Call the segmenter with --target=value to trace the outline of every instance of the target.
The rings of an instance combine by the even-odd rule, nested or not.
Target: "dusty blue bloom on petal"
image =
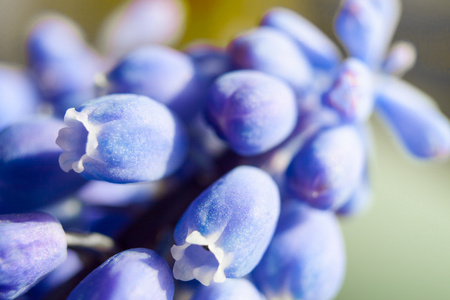
[[[127,94],[105,96],[89,102],[75,109],[68,109],[65,118],[65,122],[69,127],[63,128],[60,132],[56,142],[64,150],[59,159],[61,167],[66,172],[72,169],[86,178],[107,181],[115,183],[126,183],[158,180],[174,172],[182,163],[186,155],[187,139],[183,126],[173,113],[163,105],[147,97]]]
[[[289,190],[298,198],[312,206],[319,209],[324,209],[337,208],[348,198],[359,183],[364,169],[366,156],[365,149],[361,136],[356,127],[348,125],[325,129],[319,132],[307,142],[302,147],[290,164],[286,172],[286,178]]]
[[[450,125],[448,120],[438,109],[434,104],[434,101],[426,94],[402,80],[391,77],[381,79],[378,89],[376,108],[379,113],[394,132],[397,137],[404,147],[414,156],[421,159],[444,159],[448,157],[450,153]]]
[[[332,40],[327,37],[324,33],[313,24],[295,12],[286,8],[278,8],[274,8],[267,12],[261,21],[260,25],[274,28],[281,31],[291,37],[297,44],[314,67],[324,69],[331,69],[338,65],[340,61],[340,54],[338,49]]]
[[[287,138],[294,128],[297,120],[297,107],[294,94],[288,85],[274,77],[255,71],[244,70],[228,73],[218,78],[211,89],[211,95],[207,104],[207,118],[220,137],[226,140],[230,147],[236,152],[242,155],[249,156],[265,152],[277,145]]]
[[[335,20],[335,31],[339,39],[348,52],[349,56],[357,58],[363,61],[373,68],[379,68],[390,42],[396,24],[398,20],[398,16],[400,9],[398,1],[384,0],[344,0]]]
[[[36,88],[26,73],[20,70],[10,67],[4,66],[0,66],[0,130],[9,125],[15,122],[17,122],[29,117],[34,113],[36,113],[40,100]]]
[[[236,69],[248,69],[257,70],[277,77],[287,82],[297,93],[301,94],[310,86],[313,79],[311,65],[292,39],[278,30],[264,26],[239,35],[228,46],[228,51],[231,57],[233,65]]]
[[[127,53],[141,46],[151,44],[167,44],[172,43],[179,39],[181,34],[184,30],[184,24],[186,11],[181,0],[134,0],[128,2],[117,10],[112,13],[103,25],[100,36],[100,44],[106,53],[114,57],[118,57]]]
[[[221,283],[214,283],[209,286],[202,286],[198,288],[196,292],[190,300],[264,300],[265,298],[255,287],[251,282],[245,279],[228,279]]]
[[[392,74],[397,76],[401,76],[411,69],[414,65],[416,61],[417,56],[416,49],[411,43],[403,41],[399,41],[393,45],[386,58],[383,64],[383,71],[389,74]]]
[[[69,296],[68,300],[86,299],[95,300],[125,300],[129,299],[156,300],[169,300],[173,299],[174,289],[174,283],[171,270],[165,261],[155,252],[148,249],[138,248],[124,251],[113,256],[92,272],[75,288]]]
[[[344,279],[346,262],[343,238],[336,218],[332,212],[326,212],[313,209],[293,199],[283,202],[279,221],[275,235],[264,256],[252,274],[256,286],[270,299],[322,300],[333,299],[339,290]]]
[[[323,99],[324,104],[332,108],[338,112],[344,120],[362,122],[367,121],[371,114],[374,106],[373,79],[372,74],[365,64],[356,59],[350,58],[345,61],[339,68],[336,78],[331,88],[324,94]]]
[[[29,213],[23,214],[0,215],[0,299],[13,299],[24,293],[35,284],[44,276],[57,267],[65,260],[67,253],[67,246],[65,234],[59,222],[53,216],[43,213]]]
[[[202,107],[201,99],[198,98],[198,89],[203,87],[198,81],[194,64],[188,56],[183,53],[168,47],[155,45],[140,48],[128,54],[106,75],[109,82],[109,93],[130,93],[144,95],[153,99],[166,105],[184,119],[191,119]]]
[[[8,126],[0,134],[0,213],[23,212],[28,211],[51,204],[75,191],[87,181],[74,172],[64,173],[59,166],[58,159],[62,151],[55,143],[58,132],[64,125],[62,121],[51,118],[35,118]]]
[[[212,282],[223,282],[227,278],[234,278],[241,277],[249,273],[257,265],[272,237],[279,214],[279,191],[274,181],[263,171],[255,167],[241,166],[234,169],[222,177],[202,193],[190,206],[179,221],[174,232],[175,244],[171,249],[172,255],[176,261],[174,267],[174,278],[185,281],[195,279],[199,280],[203,285],[208,285]]]

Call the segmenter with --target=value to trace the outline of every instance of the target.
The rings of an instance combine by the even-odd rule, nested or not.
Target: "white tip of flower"
[[[186,281],[196,279],[204,285],[208,286],[212,281],[217,282],[224,282],[226,278],[224,270],[229,264],[224,252],[219,246],[215,245],[215,243],[220,236],[220,233],[211,235],[207,237],[202,236],[198,231],[194,231],[186,237],[186,243],[180,246],[174,245],[171,249],[172,256],[175,260],[175,263],[173,271],[174,277],[179,280]]]

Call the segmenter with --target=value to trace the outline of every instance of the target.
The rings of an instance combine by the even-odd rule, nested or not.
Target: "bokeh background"
[[[450,163],[426,163],[413,161],[396,145],[379,120],[374,117],[371,121],[375,149],[370,171],[374,191],[373,204],[367,213],[355,219],[342,220],[348,255],[348,270],[344,285],[337,299],[450,299]],[[418,61],[416,67],[405,76],[406,80],[412,83],[433,97],[448,117],[450,114],[450,0],[403,0],[403,14],[395,38],[410,41],[418,48]],[[285,6],[300,12],[333,38],[332,26],[334,13],[339,5],[338,0],[185,0],[188,14],[184,38],[174,46],[181,48],[196,39],[207,39],[216,45],[223,46],[237,33],[256,25],[265,10],[274,6]],[[0,61],[20,64],[24,62],[23,44],[28,26],[33,18],[45,11],[55,11],[66,15],[79,24],[84,31],[89,42],[96,46],[100,26],[109,13],[125,1],[115,0],[13,0],[2,0],[0,4]]]

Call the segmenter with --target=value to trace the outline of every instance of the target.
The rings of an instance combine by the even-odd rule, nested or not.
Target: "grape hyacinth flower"
[[[72,169],[87,179],[103,180],[114,183],[128,183],[146,181],[155,181],[171,174],[183,163],[187,149],[187,138],[182,124],[172,112],[163,105],[147,97],[130,94],[115,94],[102,97],[84,104],[76,109],[69,109],[65,116],[65,122],[68,126],[61,130],[56,142],[64,151],[60,157],[60,164],[62,169],[67,172]]]
[[[33,83],[28,73],[22,70],[9,66],[0,65],[0,130],[15,122],[21,121],[29,117],[37,111],[40,103],[40,99],[38,93],[37,88]]]
[[[140,248],[126,250],[113,256],[92,272],[74,289],[67,299],[70,300],[84,299],[99,300],[125,300],[129,299],[168,300],[172,300],[174,293],[174,282],[170,268],[164,260],[154,250]]]
[[[166,105],[180,116],[184,120],[191,119],[200,109],[203,106],[198,97],[198,90],[201,86],[196,77],[195,66],[189,57],[183,53],[165,46],[153,45],[136,49],[121,59],[111,71],[107,74],[108,86],[108,93],[132,93],[146,96],[151,98]]]
[[[45,100],[52,104],[56,115],[63,117],[66,110],[71,107],[78,106],[84,102],[93,98],[95,90],[94,80],[97,73],[101,71],[102,67],[101,61],[97,55],[84,41],[80,29],[72,22],[63,16],[55,15],[49,15],[43,17],[36,22],[29,31],[25,47],[27,56],[27,63],[38,84],[42,94]]]
[[[196,279],[204,285],[208,285],[212,282],[223,282],[227,278],[237,278],[248,274],[259,262],[274,232],[279,212],[279,191],[274,181],[263,171],[257,168],[248,166],[239,166],[226,174],[208,188],[190,205],[177,224],[174,234],[175,244],[171,249],[172,255],[176,261],[174,267],[174,278],[185,281]]]
[[[363,174],[366,160],[365,147],[359,132],[353,125],[344,125],[320,131],[306,143],[295,156],[289,166],[286,172],[286,179],[288,188],[292,194],[299,199],[306,202],[314,208],[323,209],[337,208],[347,199],[358,185]]]
[[[233,150],[243,156],[250,156],[265,152],[276,146],[288,137],[294,128],[297,120],[297,106],[294,94],[289,86],[276,78],[257,71],[243,70],[228,73],[218,78],[211,88],[211,95],[207,103],[207,119],[214,128],[217,134],[224,139]]]
[[[289,37],[275,29],[268,27],[261,27],[237,36],[228,46],[228,52],[231,58],[234,69],[246,69],[257,70],[279,78],[285,81],[292,87],[297,94],[301,94],[310,86],[313,79],[311,66],[309,62],[297,46]]]
[[[117,58],[137,48],[151,44],[172,44],[180,38],[184,30],[186,9],[182,0],[132,0],[127,2],[116,10],[111,13],[101,28],[100,41],[101,48],[111,56]]]
[[[63,152],[55,143],[58,132],[65,125],[62,121],[52,118],[36,117],[28,120],[10,125],[0,132],[0,213],[10,213],[25,212],[54,203],[76,191],[80,187],[87,181],[73,172],[64,173],[59,166],[58,159]]]
[[[295,199],[289,199],[282,202],[281,214],[274,237],[261,261],[252,273],[252,277],[256,286],[265,294],[268,299],[297,299],[307,300],[334,299],[344,280],[346,261],[344,242],[336,216],[331,211],[322,211],[313,209]]]
[[[258,300],[264,300],[265,298],[255,287],[249,280],[242,278],[237,279],[228,279],[221,283],[213,283],[208,286],[200,286],[190,300]]]
[[[24,214],[20,214],[0,215],[0,299],[13,299],[23,294],[40,280],[44,276],[60,265],[66,259],[67,251],[67,246],[66,237],[61,225],[54,217],[45,213],[28,213]]]

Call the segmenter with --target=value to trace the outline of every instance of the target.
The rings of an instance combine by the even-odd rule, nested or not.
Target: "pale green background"
[[[358,218],[342,221],[348,254],[348,270],[346,280],[338,299],[370,300],[407,299],[450,299],[450,163],[417,163],[402,154],[380,122],[375,120],[373,127],[375,142],[375,152],[370,171],[375,192],[373,205],[368,213]],[[446,114],[450,114],[450,0],[403,0],[405,11],[396,37],[411,41],[417,45],[419,56],[418,66],[405,78],[436,98]],[[330,0],[279,1],[237,0],[190,0],[191,10],[186,37],[180,46],[195,38],[213,38],[218,45],[223,45],[235,34],[256,24],[263,11],[272,6],[288,6],[296,9],[319,25],[327,34],[331,34],[332,16],[339,2]],[[67,0],[42,1],[36,0],[0,0],[0,61],[24,62],[22,47],[26,25],[33,16],[47,9],[55,10],[68,15],[82,26],[91,42],[95,41],[96,30],[105,16],[119,1]]]

